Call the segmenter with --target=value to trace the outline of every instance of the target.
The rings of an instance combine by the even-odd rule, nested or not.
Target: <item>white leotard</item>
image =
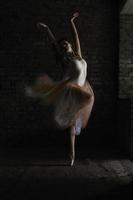
[[[76,82],[79,86],[83,86],[85,82],[87,74],[87,64],[85,60],[83,59],[80,60],[76,59],[75,60],[75,64],[79,72],[79,75],[76,80],[73,81],[77,81]]]
[[[83,59],[79,59],[71,57],[67,57],[64,61],[65,61],[65,69],[66,67],[65,79],[70,78],[71,78],[71,81],[79,85],[79,86],[83,86],[85,82],[87,74],[87,64],[85,60]]]

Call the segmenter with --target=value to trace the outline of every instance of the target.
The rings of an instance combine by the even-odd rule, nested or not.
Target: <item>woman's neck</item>
[[[75,58],[79,60],[83,59],[82,58],[74,53],[72,50],[72,52],[68,51],[70,52],[66,52],[65,51],[64,56],[72,57],[70,58]]]

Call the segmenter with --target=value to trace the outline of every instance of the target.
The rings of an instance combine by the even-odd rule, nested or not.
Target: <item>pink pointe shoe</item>
[[[72,167],[74,163],[74,158],[72,159],[71,160],[70,166]]]
[[[72,167],[74,165],[74,161],[75,161],[74,155],[71,155],[70,158],[70,166]]]

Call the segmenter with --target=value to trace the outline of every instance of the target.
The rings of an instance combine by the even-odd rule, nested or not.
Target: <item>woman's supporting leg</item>
[[[75,137],[76,133],[75,126],[72,126],[70,129],[70,165],[73,166],[75,157]]]

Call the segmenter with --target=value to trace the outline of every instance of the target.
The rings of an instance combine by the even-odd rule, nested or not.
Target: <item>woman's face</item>
[[[63,51],[68,52],[72,52],[72,45],[66,40],[64,40],[60,42],[60,46]]]

